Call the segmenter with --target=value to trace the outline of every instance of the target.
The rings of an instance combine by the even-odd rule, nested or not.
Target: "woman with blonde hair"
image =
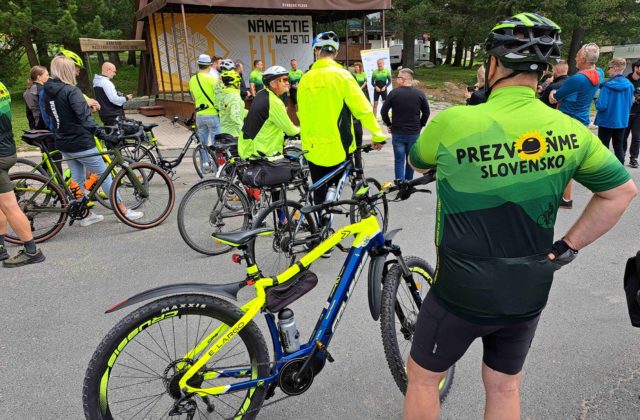
[[[45,105],[47,114],[53,119],[52,123],[56,148],[61,151],[65,159],[73,159],[66,161],[71,171],[73,179],[82,187],[85,183],[85,171],[101,174],[107,169],[101,156],[97,155],[98,151],[95,144],[94,136],[101,137],[105,136],[104,132],[91,117],[91,112],[81,91],[76,85],[76,68],[74,62],[64,56],[56,56],[51,63],[51,77],[45,85]],[[103,220],[104,216],[91,212],[87,217],[80,221],[80,226],[87,226]],[[118,203],[128,219],[133,220],[141,218],[143,213],[124,208],[123,202]],[[106,191],[110,191],[112,180],[108,175],[104,182],[103,187]]]
[[[487,98],[486,96],[486,92],[484,87],[485,83],[485,66],[483,65],[478,68],[476,76],[477,78],[477,82],[474,86],[467,88],[467,99],[466,101],[467,105],[477,105],[486,102]]]

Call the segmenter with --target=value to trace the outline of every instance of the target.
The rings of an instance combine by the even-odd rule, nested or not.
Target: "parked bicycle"
[[[59,184],[55,181],[64,178],[57,165],[49,165],[55,173],[55,177],[46,177],[37,173],[15,173],[10,175],[19,206],[29,220],[34,239],[37,243],[45,241],[56,235],[64,226],[68,218],[71,224],[87,216],[107,176],[117,167],[122,167],[113,180],[109,196],[112,209],[119,220],[131,227],[139,229],[145,229],[157,226],[167,218],[173,207],[175,199],[174,187],[170,178],[159,167],[146,163],[138,162],[129,166],[116,146],[120,140],[115,132],[110,138],[112,144],[109,150],[86,156],[109,156],[111,161],[106,170],[98,179],[87,193],[78,198],[65,181]],[[50,133],[25,133],[24,137],[42,150],[46,150],[46,140]],[[140,210],[144,213],[142,218],[131,220],[117,203],[122,203],[126,208]],[[10,228],[5,237],[8,242],[20,243],[19,238]],[[62,162],[74,159],[61,159]]]
[[[160,298],[137,309],[120,321],[103,339],[90,360],[83,385],[83,405],[86,419],[136,418],[192,418],[254,419],[266,400],[273,397],[278,388],[286,395],[270,404],[306,392],[327,363],[335,360],[327,349],[353,290],[361,267],[368,255],[372,258],[368,278],[370,309],[375,320],[381,312],[382,342],[390,369],[401,390],[406,390],[406,359],[400,351],[410,346],[419,309],[431,283],[433,270],[426,262],[416,257],[403,258],[400,248],[392,242],[398,231],[383,233],[376,217],[376,203],[389,192],[397,191],[406,199],[421,185],[434,180],[431,175],[408,182],[401,182],[372,196],[365,186],[353,199],[330,202],[304,208],[304,214],[333,209],[342,205],[355,206],[361,220],[338,230],[277,276],[264,277],[248,246],[255,238],[272,234],[271,229],[263,228],[229,234],[217,234],[217,238],[240,250],[246,267],[246,278],[238,282],[220,285],[189,283],[168,285],[142,292],[109,308],[109,313],[155,298]],[[318,280],[309,266],[326,252],[352,234],[356,237],[308,342],[301,343],[293,311],[287,307],[314,287]],[[264,314],[275,354],[271,358],[263,336],[254,319],[260,313]],[[257,296],[241,307],[232,304],[240,289],[252,285]],[[445,399],[453,380],[453,366],[439,385],[441,399]]]
[[[380,191],[381,184],[373,178],[365,177],[361,152],[367,153],[372,150],[372,145],[365,145],[357,148],[354,154],[337,168],[315,183],[302,187],[303,193],[299,200],[288,199],[286,189],[282,197],[258,214],[253,221],[253,228],[268,227],[275,231],[272,236],[258,238],[251,246],[251,252],[267,275],[276,274],[291,264],[299,254],[303,254],[333,233],[334,214],[342,213],[348,215],[350,223],[356,223],[359,219],[357,207],[353,205],[344,210],[334,209],[330,212],[303,215],[301,209],[308,204],[320,204],[313,201],[313,191],[329,184],[326,201],[339,201],[347,182],[354,194],[366,185],[372,191]],[[383,232],[388,228],[388,200],[384,194],[374,208]]]
[[[181,237],[190,248],[205,255],[217,255],[230,251],[231,247],[213,238],[211,233],[227,233],[249,229],[255,216],[270,205],[273,188],[257,188],[243,185],[240,180],[245,169],[249,163],[238,158],[237,153],[237,142],[220,142],[211,147],[219,161],[224,163],[220,168],[218,177],[203,180],[192,186],[183,198],[178,209],[178,226]],[[285,150],[286,156],[300,164],[298,174],[288,186],[276,186],[275,189],[287,188],[296,189],[306,185],[306,176],[305,167],[300,157],[300,150],[295,146],[287,146]]]
[[[195,116],[197,112],[207,108],[203,105],[195,110],[189,119],[185,119],[178,116],[173,117],[172,123],[181,122],[190,129],[191,133],[187,141],[184,145],[179,154],[175,159],[167,159],[163,154],[159,147],[157,139],[153,133],[153,129],[159,124],[149,124],[141,123],[131,120],[121,122],[130,126],[137,124],[139,132],[134,135],[128,136],[128,139],[119,146],[122,155],[137,162],[147,162],[159,166],[168,174],[173,178],[175,177],[175,168],[180,165],[188,152],[191,145],[195,143],[195,147],[192,152],[192,161],[197,174],[201,179],[206,175],[215,174],[217,168],[215,161],[215,157],[210,149],[201,143],[195,123]],[[130,131],[135,128],[129,128]]]

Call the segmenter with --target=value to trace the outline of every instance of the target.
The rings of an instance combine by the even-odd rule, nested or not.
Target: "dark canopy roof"
[[[350,17],[360,17],[365,14],[391,9],[391,0],[154,0],[137,11],[136,19],[141,20],[158,11],[179,12],[183,4],[185,8],[185,12],[194,13],[256,14],[311,15],[319,22],[343,19]]]

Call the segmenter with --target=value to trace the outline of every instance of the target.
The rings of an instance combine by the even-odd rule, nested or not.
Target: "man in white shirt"
[[[117,92],[115,87],[111,79],[116,75],[117,71],[116,67],[111,62],[104,62],[100,75],[95,75],[93,82],[94,91],[98,102],[100,104],[99,115],[105,125],[115,125],[117,117],[124,117],[124,111],[123,106],[126,101],[132,98],[131,94],[125,96],[121,93]]]
[[[217,82],[219,81],[220,77],[219,67],[222,60],[222,58],[217,56],[213,56],[212,63],[209,72],[209,76],[212,76],[215,80]]]

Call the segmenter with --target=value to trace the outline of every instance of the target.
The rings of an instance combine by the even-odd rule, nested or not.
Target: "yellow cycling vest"
[[[352,117],[360,120],[367,129],[372,132],[374,142],[385,142],[385,136],[373,114],[371,105],[351,74],[332,59],[325,58],[315,62],[310,70],[301,79],[298,86],[298,115],[300,122],[302,148],[309,152],[304,156],[311,162],[320,166],[332,166],[345,162],[347,153],[352,153],[356,148]]]
[[[205,73],[197,73],[190,79],[189,88],[196,108],[203,104],[207,105],[209,107],[197,113],[199,115],[219,115],[213,104],[207,98],[203,92],[203,88],[206,92],[206,94],[215,104],[215,93],[216,79]],[[201,84],[202,90],[200,87]]]

